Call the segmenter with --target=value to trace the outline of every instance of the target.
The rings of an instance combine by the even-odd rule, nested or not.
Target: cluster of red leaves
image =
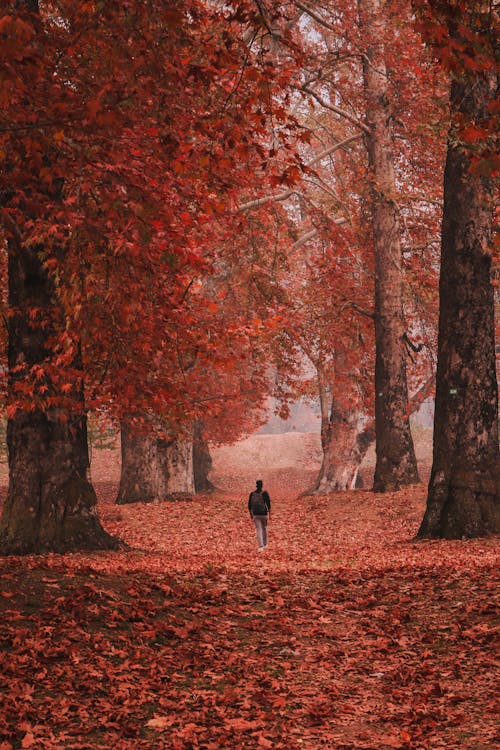
[[[216,411],[213,382],[237,361],[248,360],[261,331],[236,292],[229,311],[213,278],[218,273],[230,274],[236,245],[248,255],[248,242],[233,240],[247,233],[246,218],[234,210],[240,201],[267,182],[267,174],[277,179],[299,161],[291,145],[297,125],[285,107],[294,68],[279,65],[269,49],[267,28],[253,2],[217,3],[192,0],[165,2],[26,2],[3,2],[0,7],[0,64],[5,71],[0,80],[0,169],[1,215],[0,279],[12,285],[19,274],[13,263],[6,274],[6,252],[23,259],[29,247],[48,282],[50,303],[38,301],[30,287],[17,298],[0,283],[0,306],[13,331],[17,320],[46,333],[45,350],[37,358],[17,357],[9,392],[8,417],[13,418],[19,409],[81,409],[71,384],[84,375],[87,409],[107,409],[117,417],[151,411],[185,423],[209,409]],[[219,401],[235,391],[231,383],[215,391]],[[0,360],[7,355],[5,332],[0,331]],[[269,125],[272,119],[275,155],[269,155]],[[7,368],[0,366],[0,388],[4,389]]]
[[[219,491],[185,503],[117,507],[111,504],[116,486],[100,485],[100,511],[105,527],[132,545],[124,552],[2,560],[0,602],[3,624],[0,643],[0,750],[31,748],[77,750],[90,748],[200,750],[226,748],[335,748],[341,750],[492,748],[494,687],[491,670],[496,594],[494,541],[412,542],[423,509],[424,487],[391,495],[358,492],[294,499],[312,477],[277,471],[264,477],[274,500],[267,553],[257,554],[253,528],[246,511],[247,478],[219,479]]]

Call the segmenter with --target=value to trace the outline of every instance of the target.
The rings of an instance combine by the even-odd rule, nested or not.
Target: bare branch
[[[403,335],[403,339],[406,346],[414,352],[418,353],[423,349],[424,345],[425,344],[421,343],[417,345],[412,342],[409,337],[406,331]]]
[[[314,229],[307,232],[303,235],[298,240],[293,243],[290,249],[293,250],[299,247],[304,244],[311,239],[315,238],[319,233],[317,229]]]
[[[290,189],[281,193],[269,195],[241,204],[237,207],[237,211],[243,211],[258,207],[269,202],[281,201],[285,200],[293,194],[298,192],[294,189]],[[362,137],[361,134],[356,134],[327,148],[306,163],[305,167],[310,168],[339,149],[344,148],[350,143]]]
[[[366,133],[371,133],[370,128],[356,117],[333,105],[327,102],[318,94],[307,86],[303,86],[300,90],[301,90],[309,94],[323,107],[337,114],[347,120]]]
[[[319,229],[310,230],[300,237],[291,245],[290,250],[292,251],[298,248],[304,244],[308,241],[315,238],[319,233]],[[335,219],[332,219],[331,223],[337,225],[342,225],[348,223],[348,219],[344,217],[340,217]]]
[[[303,3],[296,0],[295,4],[297,8],[298,8],[323,27],[329,30],[337,32],[338,30],[333,26],[326,21],[318,14],[311,8],[307,5]]]
[[[269,202],[273,202],[286,200],[289,197],[296,192],[293,188],[278,194],[269,195],[241,204],[237,207],[237,211],[243,211],[258,207],[265,204]]]
[[[351,308],[355,310],[366,317],[370,318],[372,321],[374,318],[374,313],[367,310],[361,307],[360,305],[353,301],[350,300],[345,302],[342,306],[340,310],[340,314],[347,308]]]
[[[321,152],[315,157],[308,162],[306,166],[310,167],[322,160],[336,151],[340,149],[344,149],[347,145],[356,140],[362,139],[362,134],[356,134],[349,137],[327,148]]]

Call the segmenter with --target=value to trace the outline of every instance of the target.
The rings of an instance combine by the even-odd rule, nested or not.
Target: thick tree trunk
[[[0,524],[0,553],[5,554],[20,554],[68,551],[86,549],[115,549],[120,543],[103,530],[96,513],[96,496],[88,477],[89,465],[82,385],[73,383],[70,392],[62,393],[49,374],[54,367],[50,340],[57,331],[56,319],[60,316],[52,284],[39,257],[39,249],[27,247],[12,239],[9,243],[8,273],[9,277],[9,303],[12,313],[8,321],[9,400],[13,406],[23,395],[26,385],[36,405],[36,389],[43,382],[45,390],[41,393],[66,406],[29,409],[26,404],[8,420],[7,435],[9,470],[9,489]],[[38,386],[33,374],[33,368],[38,368]]]
[[[121,504],[140,502],[158,502],[171,499],[180,494],[192,494],[194,490],[193,463],[193,449],[191,440],[177,440],[160,438],[154,429],[150,431],[134,430],[122,423],[121,432],[121,477],[116,503]]]
[[[433,460],[426,510],[418,537],[449,538],[474,537],[500,532],[500,461],[498,439],[498,396],[495,365],[494,300],[490,275],[492,239],[493,181],[472,171],[472,158],[459,143],[457,133],[451,129],[444,180],[444,208],[442,232],[440,287],[440,310]],[[454,81],[451,90],[451,112],[479,126],[489,102],[494,101],[496,85],[488,84],[486,78],[471,73]]]
[[[193,447],[193,466],[194,488],[196,493],[204,493],[213,491],[214,486],[209,479],[209,474],[212,468],[212,459],[210,453],[208,444],[203,435],[202,426],[199,422],[195,425]]]
[[[61,382],[61,365],[55,360],[54,344],[65,325],[64,314],[58,302],[54,286],[41,259],[43,248],[23,241],[22,228],[15,224],[9,203],[13,196],[4,193],[2,218],[8,245],[8,289],[10,313],[8,320],[8,400],[10,408],[21,407],[9,415],[7,433],[9,476],[8,494],[0,522],[0,554],[17,554],[117,548],[120,543],[105,532],[96,515],[96,495],[87,477],[89,466],[82,382]],[[46,204],[55,205],[61,200],[62,180],[58,177],[50,186],[46,175],[42,177],[36,172],[40,168],[48,173],[48,154],[40,154],[40,160],[34,159],[26,171],[25,182],[15,191],[14,216],[23,211],[28,224],[45,215]],[[18,0],[15,10],[38,13],[38,0]],[[73,364],[76,372],[79,365],[76,355]],[[21,148],[19,160],[27,157]]]
[[[363,63],[366,104],[366,118],[370,133],[366,136],[371,177],[373,232],[375,255],[375,328],[376,350],[375,375],[376,464],[373,490],[378,491],[393,491],[418,482],[419,478],[408,413],[408,394],[405,352],[403,337],[405,332],[402,301],[402,267],[400,241],[399,212],[397,206],[391,126],[391,110],[388,95],[384,42],[385,28],[384,13],[379,0],[358,0],[361,23],[369,40]]]
[[[158,502],[164,499],[168,491],[168,466],[166,458],[167,450],[167,442],[158,438],[157,434],[152,431],[140,431],[134,430],[125,424],[121,424],[121,471],[120,482],[116,502],[120,504],[140,502]]]
[[[361,416],[357,411],[346,412],[334,404],[332,408],[328,429],[322,442],[323,448],[323,461],[317,480],[312,492],[319,493],[327,493],[339,490],[350,490],[356,487],[359,469],[368,449],[375,438],[375,433],[373,427],[364,429],[360,428]]]
[[[352,400],[349,409],[343,407],[333,396],[333,385],[328,381],[333,380],[332,372],[328,373],[318,362],[316,365],[321,414],[321,442],[323,454],[322,463],[315,485],[304,494],[319,494],[342,490],[354,489],[360,486],[359,469],[369,447],[375,439],[374,425],[361,428],[362,418],[360,409],[353,406],[357,401],[356,384],[352,385]],[[346,366],[337,354],[334,358],[336,368]]]
[[[169,490],[167,499],[174,499],[183,495],[192,495],[195,491],[193,465],[193,443],[192,439],[176,439],[169,444],[167,454],[167,459],[169,475]]]

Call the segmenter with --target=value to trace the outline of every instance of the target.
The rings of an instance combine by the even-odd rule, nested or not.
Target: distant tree
[[[436,126],[436,89],[428,80],[431,67],[426,52],[411,24],[411,7],[405,0],[382,3],[377,0],[341,0],[316,6],[295,2],[304,17],[293,29],[305,49],[300,93],[306,104],[296,106],[297,115],[309,130],[310,138],[304,142],[304,182],[275,196],[275,200],[286,201],[290,219],[295,228],[290,254],[317,268],[328,254],[331,265],[330,275],[322,269],[320,284],[329,285],[330,300],[319,286],[308,288],[309,302],[294,288],[303,310],[309,303],[312,317],[331,324],[330,336],[324,326],[319,338],[314,327],[304,326],[310,333],[308,345],[294,314],[292,338],[297,338],[319,374],[322,405],[324,461],[319,479],[324,491],[351,484],[355,463],[361,456],[355,432],[371,420],[372,403],[365,402],[358,415],[355,396],[360,367],[354,352],[363,360],[370,335],[349,344],[354,356],[344,357],[348,337],[356,338],[346,310],[363,309],[361,324],[365,328],[366,314],[375,322],[376,364],[373,372],[377,434],[377,460],[374,489],[391,490],[419,480],[409,421],[408,364],[412,359],[410,378],[416,391],[428,376],[428,356],[415,357],[425,344],[413,345],[412,334],[430,329],[428,305],[437,264],[430,262],[435,251],[436,217],[439,213],[440,191],[435,188],[442,154]],[[325,387],[326,361],[333,358],[346,366],[329,369],[336,377]],[[375,280],[375,302],[363,300]],[[309,252],[299,253],[301,244],[308,245]],[[342,344],[342,322],[345,326],[346,341]],[[436,130],[431,140],[431,124]],[[433,337],[425,336],[426,346]],[[355,270],[364,269],[356,278]]]
[[[193,450],[193,463],[194,489],[196,493],[210,492],[215,488],[209,477],[213,464],[208,442],[203,432],[203,425],[200,419],[196,421],[194,429]]]
[[[134,424],[121,423],[121,476],[116,502],[122,504],[137,502],[160,502],[177,493],[190,494],[195,492],[193,468],[193,443],[190,435],[171,437],[163,432],[155,419],[155,425],[145,422]]]
[[[403,312],[403,283],[400,217],[396,197],[393,138],[391,124],[393,115],[389,95],[387,56],[385,44],[387,22],[383,5],[379,0],[358,0],[361,28],[366,47],[363,57],[364,84],[366,100],[366,120],[370,130],[366,136],[370,171],[373,232],[375,255],[375,300],[374,309],[376,357],[375,366],[375,396],[376,462],[373,490],[378,491],[391,491],[419,481],[418,471],[408,415],[408,392],[405,348],[403,342],[405,323]]]

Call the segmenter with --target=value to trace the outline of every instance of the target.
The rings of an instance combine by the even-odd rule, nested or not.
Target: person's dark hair
[[[258,489],[262,488],[263,484],[263,481],[259,479],[259,480],[256,481],[256,485]]]

